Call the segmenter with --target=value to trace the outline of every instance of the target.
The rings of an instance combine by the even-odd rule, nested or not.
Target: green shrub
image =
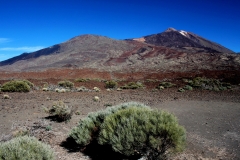
[[[111,80],[106,82],[105,83],[105,87],[108,88],[116,88],[118,84],[116,81]]]
[[[3,99],[10,99],[10,96],[5,94],[3,95]]]
[[[11,140],[7,142],[1,143],[0,144],[0,160],[54,160],[54,154],[51,148],[47,145],[39,141],[36,138],[32,137],[25,136],[21,137],[18,137]]]
[[[192,88],[190,85],[186,85],[182,88],[185,90],[193,90],[193,86]]]
[[[162,90],[165,88],[170,88],[176,86],[176,85],[170,82],[162,82],[155,88]]]
[[[57,120],[61,121],[65,121],[71,119],[71,117],[73,113],[73,112],[72,108],[66,105],[66,103],[65,105],[63,101],[59,101],[57,102],[56,102],[52,105],[50,109],[46,108],[44,108],[45,112],[49,114],[50,116],[54,116],[58,119]]]
[[[186,136],[184,128],[178,124],[176,117],[171,114],[167,112],[161,112],[156,110],[152,110],[145,108],[139,108],[134,107],[119,111],[106,117],[102,125],[101,126],[98,140],[99,144],[104,145],[110,145],[114,151],[121,153],[127,156],[138,155],[142,155],[150,159],[158,159],[165,158],[168,154],[178,152],[183,150],[185,145]]]
[[[85,78],[79,78],[74,80],[76,81],[74,82],[86,82],[91,80],[89,78],[83,79]]]
[[[84,92],[89,90],[84,86],[80,86],[82,87],[77,88],[78,93],[79,92]]]
[[[185,92],[185,89],[181,88],[180,89],[179,87],[178,92]]]
[[[121,105],[113,107],[109,107],[102,111],[94,113],[90,113],[86,118],[81,121],[78,126],[72,129],[70,135],[75,141],[77,143],[82,146],[85,146],[96,140],[101,145],[109,145],[116,152],[118,152],[126,156],[141,156],[145,157],[149,159],[159,159],[167,157],[168,154],[179,152],[183,150],[185,146],[185,142],[186,138],[185,129],[178,124],[176,117],[169,113],[161,111],[153,110],[146,106],[142,104],[134,103],[126,103]]]
[[[217,91],[231,89],[231,85],[230,83],[220,82],[219,80],[215,79],[211,79],[203,77],[197,77],[191,80],[186,81],[189,85],[193,87],[202,89],[207,90],[212,90]]]
[[[27,80],[21,80],[24,82],[31,88],[35,87],[34,86],[34,84]]]
[[[62,81],[58,82],[58,84],[60,87],[69,88],[73,88],[74,85],[75,84],[69,81],[65,80],[66,81]]]
[[[78,144],[82,146],[86,146],[87,145],[97,138],[100,126],[103,122],[106,116],[108,115],[116,112],[123,109],[133,107],[138,107],[142,108],[148,107],[142,104],[141,104],[134,102],[130,102],[128,103],[123,103],[123,104],[111,107],[108,107],[104,110],[99,111],[88,114],[88,116],[84,119],[79,122],[78,126],[73,128],[70,133],[69,137],[73,138],[76,142]]]
[[[135,83],[137,82],[129,82],[129,83],[119,88],[124,89],[134,89],[143,88],[143,84],[139,82]]]
[[[26,82],[18,80],[12,80],[14,81],[10,81],[3,84],[1,90],[4,92],[28,92],[30,91],[30,87]]]

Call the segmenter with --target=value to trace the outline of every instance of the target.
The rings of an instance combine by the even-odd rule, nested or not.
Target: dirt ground
[[[66,140],[68,134],[73,127],[76,126],[80,119],[85,117],[89,112],[93,112],[114,105],[126,102],[134,101],[143,103],[154,108],[167,110],[177,116],[181,125],[185,126],[187,133],[187,146],[185,151],[171,159],[240,159],[240,88],[232,90],[218,92],[197,90],[182,92],[184,93],[177,92],[177,88],[166,89],[162,91],[154,91],[151,89],[146,89],[115,91],[107,91],[101,86],[101,92],[69,92],[65,93],[47,92],[39,90],[35,90],[28,93],[0,93],[0,133],[1,139],[13,132],[17,127],[22,126],[27,123],[32,123],[41,120],[51,126],[51,129],[45,138],[50,138],[47,140],[41,139],[50,144],[55,151],[57,159],[72,160],[76,159],[89,160],[90,157],[78,151],[71,152],[60,145]],[[50,107],[54,102],[59,100],[64,101],[67,105],[72,106],[81,113],[78,115],[74,114],[71,120],[66,123],[59,123],[46,118],[48,115],[43,112],[43,107]],[[3,99],[3,94],[8,94],[12,99]],[[101,99],[97,102],[92,100],[95,95]]]

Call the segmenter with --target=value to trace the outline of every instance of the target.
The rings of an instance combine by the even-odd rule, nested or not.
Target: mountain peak
[[[166,30],[165,31],[165,32],[176,31],[177,31],[177,30],[171,27],[170,27]]]

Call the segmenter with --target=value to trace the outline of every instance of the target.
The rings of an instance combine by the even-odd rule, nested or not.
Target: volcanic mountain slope
[[[138,40],[146,43],[153,44],[159,46],[163,46],[181,49],[190,49],[190,47],[205,49],[205,51],[209,52],[213,52],[230,53],[234,53],[234,52],[216,43],[205,39],[193,33],[184,31],[182,30],[179,31],[173,28],[169,28],[164,32],[143,37],[138,39],[132,39],[134,40]]]
[[[50,69],[72,68],[81,69],[94,69],[108,71],[118,71],[122,72],[137,71],[152,71],[156,72],[161,71],[178,71],[182,72],[186,71],[203,70],[240,70],[240,57],[238,54],[230,53],[221,53],[231,51],[217,44],[204,39],[191,33],[181,31],[177,31],[174,29],[169,29],[161,34],[159,34],[148,36],[138,39],[124,40],[116,40],[101,36],[93,35],[84,35],[75,37],[66,42],[31,53],[25,53],[19,56],[0,62],[0,71],[38,71]],[[216,47],[222,48],[217,50]]]

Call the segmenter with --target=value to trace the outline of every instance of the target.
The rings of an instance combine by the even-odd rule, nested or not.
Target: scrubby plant
[[[46,87],[42,88],[42,91],[48,91],[48,88],[44,88]]]
[[[119,88],[124,89],[136,89],[143,88],[143,84],[140,82],[129,82],[129,83]]]
[[[185,92],[185,89],[184,88],[180,88],[179,87],[178,92]]]
[[[29,85],[30,88],[33,88],[34,86],[35,85],[31,82],[27,80],[21,80],[24,82]]]
[[[149,108],[143,104],[138,103],[134,102],[130,102],[128,103],[124,103],[116,106],[110,107],[108,107],[104,110],[103,110],[96,112],[89,113],[87,117],[79,122],[78,126],[77,126],[72,129],[70,134],[69,137],[73,138],[76,142],[78,144],[82,146],[86,146],[97,138],[99,132],[100,126],[103,122],[105,118],[105,117],[118,111],[119,110],[120,110],[132,107]]]
[[[117,91],[122,91],[122,89],[121,88],[117,88]]]
[[[157,159],[166,158],[167,154],[178,152],[183,150],[185,145],[186,136],[184,128],[178,124],[176,117],[169,113],[161,111],[153,110],[146,106],[142,104],[136,103],[126,103],[121,105],[106,108],[105,110],[94,113],[90,113],[86,118],[81,121],[78,126],[72,129],[70,135],[75,141],[77,143],[82,146],[85,146],[89,144],[94,141],[96,141],[101,145],[107,145],[111,147],[115,152],[118,152],[126,156],[142,156],[153,160]]]
[[[52,126],[48,125],[49,126],[46,126],[45,130],[48,131],[52,130]]]
[[[10,99],[10,96],[5,94],[3,96],[4,99]]]
[[[26,82],[18,80],[12,80],[14,81],[10,81],[3,84],[1,90],[4,92],[28,92],[30,91],[30,87]]]
[[[84,86],[80,86],[82,87],[77,88],[77,91],[80,92],[88,91],[88,89]]]
[[[151,83],[149,82],[153,83],[159,81],[156,79],[146,79],[145,82]]]
[[[137,155],[142,157],[142,155],[148,159],[152,159],[153,160],[166,158],[167,154],[178,152],[183,150],[185,145],[186,136],[184,128],[178,124],[176,117],[171,114],[167,112],[153,110],[145,108],[139,108],[134,107],[122,110],[117,112],[106,117],[103,123],[100,128],[100,131],[98,139],[99,144],[104,145],[110,145],[114,151],[121,153],[127,156]]]
[[[18,137],[11,140],[7,142],[1,143],[0,144],[0,160],[54,160],[54,154],[50,146],[47,145],[39,141],[36,138],[32,137],[25,136],[21,137]]]
[[[185,90],[193,90],[193,87],[189,85],[186,85],[182,88]]]
[[[97,92],[100,92],[100,88],[96,87],[94,87],[93,90]]]
[[[74,85],[75,84],[70,81],[66,80],[64,81],[57,82],[59,83],[57,84],[61,87],[68,88],[73,88]]]
[[[157,86],[157,89],[162,90],[164,90],[164,86]]]
[[[63,101],[57,101],[59,102],[54,102],[52,106],[48,109],[49,108],[44,108],[45,112],[49,114],[50,116],[54,116],[60,121],[65,121],[71,119],[71,117],[73,113],[72,107],[67,106]]]
[[[221,81],[217,79],[213,79],[202,77],[197,77],[191,80],[186,81],[189,85],[195,88],[198,88],[206,90],[212,90],[217,91],[231,89],[231,85],[230,83],[220,82]]]
[[[176,85],[170,82],[161,82],[156,88],[160,90],[163,90],[165,88],[170,88],[176,86]]]
[[[63,88],[59,90],[59,93],[63,93],[67,92],[67,90]]]
[[[80,111],[76,111],[75,114],[76,115],[81,115],[81,112]]]
[[[98,96],[94,96],[93,100],[97,102],[98,100],[99,102],[99,97]]]
[[[105,87],[108,88],[115,88],[119,85],[118,84],[116,81],[112,80],[105,82]]]
[[[86,79],[82,78],[81,78],[79,78],[74,81],[76,82],[86,82],[91,80],[87,78]]]

